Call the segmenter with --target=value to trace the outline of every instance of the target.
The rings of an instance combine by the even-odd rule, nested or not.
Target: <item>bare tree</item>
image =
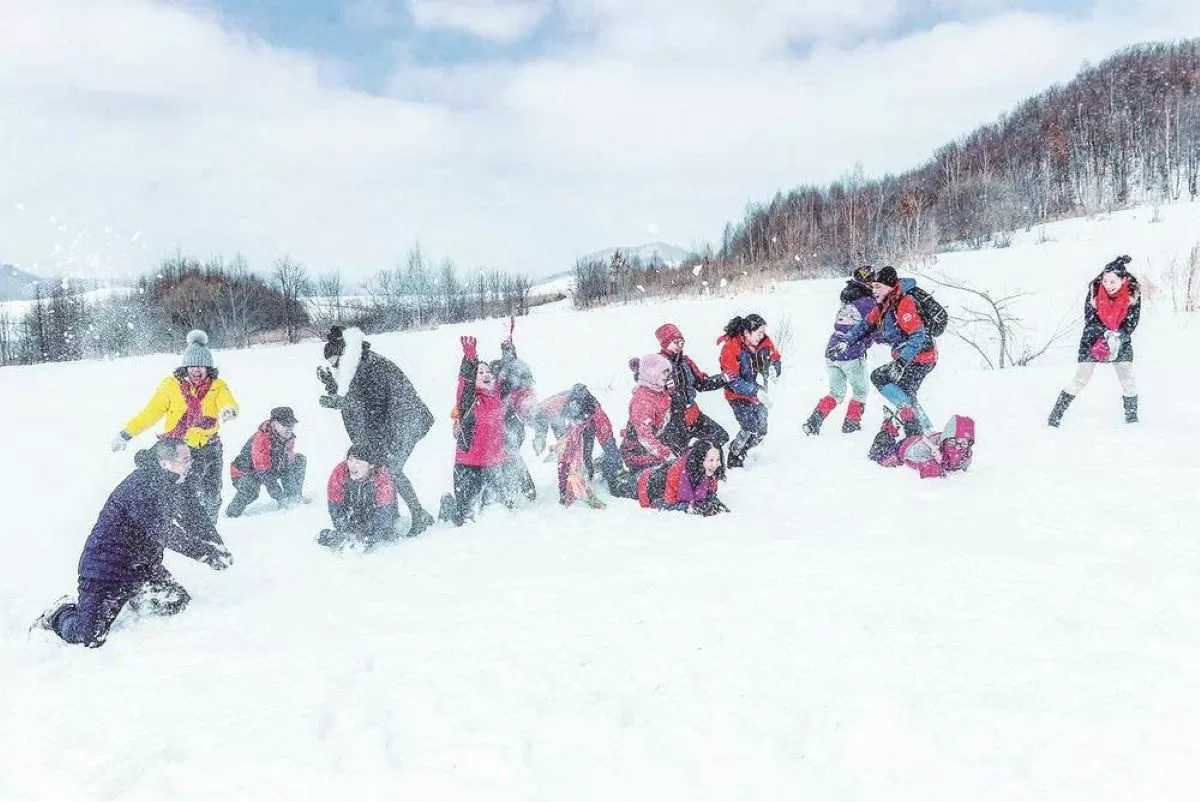
[[[308,322],[308,316],[301,299],[307,297],[310,293],[312,284],[308,269],[285,255],[276,260],[272,276],[273,284],[283,297],[285,302],[284,321],[288,343],[298,342],[302,329]]]
[[[1065,314],[1053,333],[1041,340],[1032,343],[1028,338],[1022,318],[1015,313],[1014,305],[1018,300],[1028,297],[1031,293],[1019,292],[998,296],[990,291],[978,289],[962,281],[953,279],[942,273],[932,274],[918,274],[945,288],[962,293],[975,300],[972,306],[963,305],[961,312],[949,315],[952,325],[946,331],[973,348],[980,356],[989,369],[1003,369],[1014,366],[1025,366],[1030,364],[1071,333],[1075,325],[1075,318]]]

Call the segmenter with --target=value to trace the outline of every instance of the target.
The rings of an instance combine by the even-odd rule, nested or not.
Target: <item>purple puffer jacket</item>
[[[834,346],[842,341],[842,337],[870,313],[876,304],[869,288],[852,280],[843,289],[840,298],[842,303],[835,320],[834,331],[827,344],[826,356],[831,359],[845,362],[857,360],[865,356],[870,347],[878,341],[878,332],[871,333],[853,344],[844,352],[835,358],[830,355]]]

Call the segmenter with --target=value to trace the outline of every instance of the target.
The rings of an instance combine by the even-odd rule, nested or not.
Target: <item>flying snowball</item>
[[[141,235],[141,231],[139,229],[132,237],[130,241],[132,243],[136,243],[140,239]]]
[[[692,271],[694,276],[699,276],[702,271],[702,264],[698,264],[694,266]]]

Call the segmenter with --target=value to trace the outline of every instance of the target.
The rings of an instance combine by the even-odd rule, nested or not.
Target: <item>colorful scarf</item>
[[[1108,330],[1117,330],[1127,316],[1131,301],[1131,294],[1128,279],[1125,279],[1116,294],[1110,296],[1104,288],[1102,284],[1097,287],[1095,305],[1098,316]]]
[[[198,385],[192,384],[187,378],[179,381],[181,393],[185,401],[187,408],[172,431],[163,434],[160,439],[172,438],[179,439],[184,439],[187,431],[193,428],[211,428],[216,425],[216,419],[203,415],[202,403],[213,383],[210,378]]]

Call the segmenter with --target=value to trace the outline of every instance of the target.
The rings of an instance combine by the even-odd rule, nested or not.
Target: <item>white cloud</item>
[[[409,7],[414,23],[421,29],[450,29],[465,32],[480,38],[505,43],[515,42],[529,33],[549,10],[549,0],[410,0]]]
[[[1028,95],[1072,76],[1084,58],[1096,60],[1130,42],[1200,32],[1200,10],[1159,0],[1149,13],[1114,5],[1070,17],[1011,12],[923,31],[891,42],[883,37],[905,14],[892,0],[863,0],[805,5],[766,0],[747,15],[729,11],[740,4],[702,0],[676,5],[606,0],[564,5],[568,22],[582,41],[570,51],[521,64],[498,63],[442,69],[400,65],[386,97],[371,97],[330,79],[338,72],[312,56],[275,48],[226,29],[203,15],[145,0],[0,0],[6,45],[0,52],[0,261],[42,265],[95,264],[98,273],[141,268],[178,246],[198,256],[242,250],[258,268],[285,251],[321,270],[339,268],[356,277],[390,265],[418,238],[430,253],[450,255],[465,266],[496,266],[542,273],[566,267],[577,254],[645,240],[648,220],[682,246],[717,239],[724,221],[737,218],[748,200],[768,200],[777,190],[834,179],[860,161],[869,175],[916,166],[938,146],[1003,112]],[[494,36],[517,36],[535,22],[482,24]],[[803,60],[787,53],[796,39],[813,40]]]

